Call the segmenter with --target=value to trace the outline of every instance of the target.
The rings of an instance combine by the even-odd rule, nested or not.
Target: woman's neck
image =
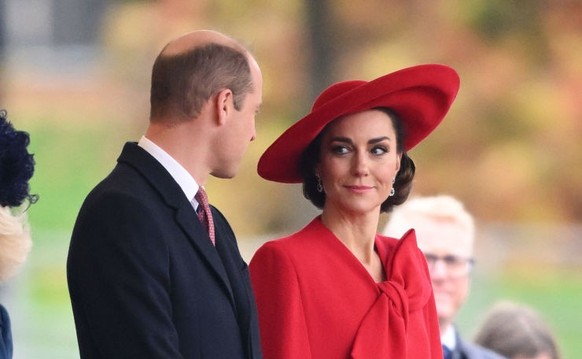
[[[331,209],[324,208],[321,216],[322,222],[353,254],[364,266],[371,265],[375,262],[377,255],[375,251],[375,240],[379,218],[379,214],[372,213],[362,214],[347,214],[338,212]]]

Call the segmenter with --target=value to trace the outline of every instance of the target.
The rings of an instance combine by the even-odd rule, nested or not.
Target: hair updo
[[[34,172],[35,161],[32,155],[27,150],[30,141],[28,132],[15,130],[11,123],[7,119],[5,110],[0,110],[0,206],[5,207],[17,207],[27,200],[31,204],[37,202],[38,196],[29,194],[29,181]]]

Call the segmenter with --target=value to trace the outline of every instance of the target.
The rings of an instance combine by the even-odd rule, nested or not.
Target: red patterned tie
[[[195,196],[195,198],[198,202],[200,206],[197,211],[198,217],[207,230],[210,238],[213,245],[215,245],[215,232],[214,225],[210,208],[207,195],[203,188],[199,186],[199,189]]]

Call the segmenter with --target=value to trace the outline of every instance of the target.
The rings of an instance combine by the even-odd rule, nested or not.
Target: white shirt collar
[[[138,143],[138,145],[154,157],[169,173],[182,189],[189,202],[191,202],[196,210],[198,204],[194,197],[200,187],[195,180],[184,167],[159,146],[144,136],[142,136]]]
[[[456,339],[455,330],[453,325],[449,325],[445,332],[441,337],[441,343],[451,350],[454,350],[456,346]]]

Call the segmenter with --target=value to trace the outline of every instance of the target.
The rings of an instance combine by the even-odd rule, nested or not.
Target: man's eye
[[[458,257],[454,256],[446,256],[442,259],[449,265],[454,265],[461,261],[460,260]]]

